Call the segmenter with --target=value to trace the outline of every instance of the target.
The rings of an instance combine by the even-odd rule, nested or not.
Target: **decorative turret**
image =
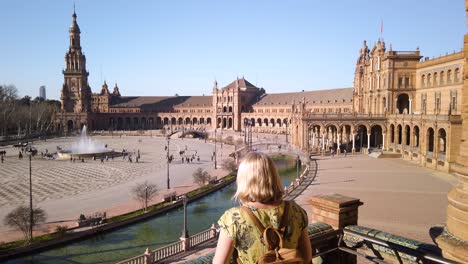
[[[115,85],[113,92],[113,95],[116,96],[121,96],[120,91],[119,93],[119,89],[116,82]]]
[[[218,84],[216,80],[214,80],[213,89],[214,90],[218,90]]]
[[[108,89],[108,87],[106,81],[104,81],[104,84],[102,86],[101,93],[99,94],[104,95],[109,95],[110,93]]]

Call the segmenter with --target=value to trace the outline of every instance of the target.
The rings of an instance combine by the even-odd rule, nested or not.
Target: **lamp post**
[[[170,185],[169,170],[169,150],[170,142],[170,138],[168,135],[167,140],[167,158],[166,156],[167,160],[167,189],[170,189]]]
[[[29,187],[30,191],[29,195],[30,203],[30,217],[29,233],[31,241],[32,243],[33,235],[33,210],[32,183],[32,150],[28,151],[29,161]]]
[[[285,133],[286,139],[286,143],[288,143],[288,122],[286,119],[286,126]]]
[[[145,212],[147,211],[148,197],[148,187],[145,183]]]
[[[221,128],[221,158],[222,160],[223,152],[223,128]]]
[[[185,239],[189,237],[188,235],[187,222],[187,208],[188,198],[185,194],[182,196],[182,200],[184,208],[183,225],[182,234],[182,238],[186,238]]]
[[[215,127],[214,134],[215,142],[214,157],[214,168],[217,169],[217,152],[216,154],[217,148],[217,138],[216,134],[217,130]]]
[[[297,171],[297,175],[296,178],[299,178],[300,172],[301,163],[299,155],[297,155],[296,162]]]

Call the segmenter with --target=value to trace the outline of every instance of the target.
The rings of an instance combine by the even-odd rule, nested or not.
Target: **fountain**
[[[80,136],[79,141],[72,144],[71,148],[68,150],[61,150],[57,152],[59,159],[82,158],[99,157],[103,156],[114,155],[114,151],[112,149],[108,149],[102,144],[98,142],[92,140],[87,134],[87,127],[83,126]]]

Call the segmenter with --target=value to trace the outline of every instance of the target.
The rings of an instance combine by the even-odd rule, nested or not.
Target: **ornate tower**
[[[72,17],[73,17],[72,23],[69,29],[69,36],[70,44],[69,49],[65,56],[66,68],[63,72],[64,76],[64,82],[61,93],[62,111],[76,113],[86,113],[91,111],[91,90],[88,84],[88,76],[89,74],[86,70],[86,58],[82,51],[80,44],[80,29],[76,20],[77,17],[74,9]]]

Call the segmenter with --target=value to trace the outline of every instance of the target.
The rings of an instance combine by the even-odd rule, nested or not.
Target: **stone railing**
[[[213,226],[209,229],[190,236],[189,241],[189,247],[193,247],[203,243],[217,236],[217,231],[214,225],[211,225]]]
[[[173,243],[157,249],[150,251],[150,257],[152,262],[147,262],[149,263],[153,263],[167,258],[184,251],[184,248],[183,241],[179,241],[174,243]]]
[[[283,195],[287,196],[301,185],[308,175],[309,174],[310,166],[308,165],[306,165],[306,167],[300,176],[293,181],[292,181],[290,185],[284,188],[285,194]]]
[[[362,119],[378,119],[378,120],[387,118],[385,114],[364,114],[352,113],[354,114],[348,113],[304,113],[303,116],[304,119],[326,120],[341,119],[347,120]]]

